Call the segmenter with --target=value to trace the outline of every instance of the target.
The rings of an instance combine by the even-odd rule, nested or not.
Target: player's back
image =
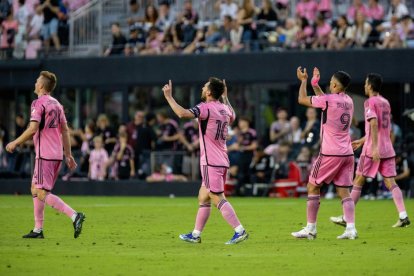
[[[63,123],[66,123],[66,119],[64,113],[63,108],[57,100],[49,95],[44,95],[32,102],[31,120],[39,122],[39,129],[34,137],[34,141],[36,152],[36,158],[51,160],[63,160],[63,148],[61,131]]]
[[[373,96],[366,100],[364,104],[365,110],[365,126],[366,140],[363,152],[370,157],[372,157],[372,134],[370,124],[370,119],[376,118],[378,127],[378,143],[380,158],[388,158],[396,156],[394,151],[390,135],[391,135],[391,108],[388,100],[380,95],[376,95],[378,96]]]
[[[352,121],[354,107],[352,99],[346,93],[338,93],[336,94],[328,94],[318,97],[318,105],[323,109],[321,133],[321,152],[323,155],[340,156],[348,156],[353,154],[351,143],[351,138],[349,133],[350,125]],[[315,101],[315,97],[312,97],[312,101]]]
[[[227,154],[226,139],[229,125],[234,119],[234,115],[227,106],[217,101],[210,101],[212,102],[203,103],[197,106],[200,110],[199,122],[200,132],[200,151],[201,157],[200,161],[201,165],[205,165],[225,167],[229,167],[229,162]]]

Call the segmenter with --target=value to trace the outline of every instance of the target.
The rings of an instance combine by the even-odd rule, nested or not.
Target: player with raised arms
[[[346,231],[336,238],[340,239],[353,239],[357,238],[357,233],[355,225],[354,203],[350,196],[349,189],[352,185],[352,181],[354,165],[354,158],[349,131],[354,109],[353,101],[345,92],[351,80],[350,75],[343,71],[339,71],[333,74],[330,81],[330,90],[331,94],[324,94],[317,84],[320,77],[319,70],[315,67],[312,82],[316,96],[307,96],[306,86],[307,86],[308,75],[306,69],[297,68],[297,77],[301,82],[298,99],[299,104],[322,109],[321,130],[321,146],[319,155],[312,168],[307,186],[308,190],[307,211],[307,225],[300,231],[290,233],[297,238],[303,238],[314,239],[317,235],[316,223],[320,202],[320,189],[323,184],[328,184],[332,183],[336,185],[337,191],[342,200],[343,211],[347,220]]]
[[[364,103],[365,115],[365,136],[358,140],[352,142],[354,151],[363,145],[362,152],[358,164],[351,195],[352,199],[356,205],[360,197],[362,188],[367,177],[374,178],[378,172],[383,176],[386,187],[391,191],[395,205],[399,213],[399,220],[391,227],[405,227],[411,224],[407,214],[404,203],[402,193],[395,180],[396,172],[395,153],[391,139],[391,108],[388,100],[380,95],[383,80],[381,75],[374,73],[369,73],[366,78],[364,87],[365,95],[369,97]],[[331,221],[339,225],[346,225],[347,219],[342,216],[329,218]]]
[[[85,217],[83,213],[77,212],[65,203],[62,199],[51,193],[54,186],[60,170],[62,161],[64,156],[67,165],[70,170],[74,170],[77,166],[71,152],[70,137],[66,119],[62,105],[54,98],[50,95],[56,86],[57,80],[55,74],[47,71],[42,71],[36,80],[34,93],[39,97],[31,103],[31,112],[30,123],[28,127],[18,138],[11,142],[6,146],[6,150],[11,153],[15,150],[15,148],[33,137],[36,155],[35,164],[31,187],[31,191],[33,198],[35,226],[28,234],[23,236],[23,238],[44,238],[43,230],[44,216],[44,209],[46,204],[67,215],[72,220],[74,229],[74,239],[80,235]]]
[[[235,232],[233,236],[226,244],[235,244],[243,241],[247,239],[248,235],[239,220],[232,206],[226,199],[224,193],[224,184],[226,180],[227,171],[229,167],[229,161],[227,153],[226,138],[229,124],[233,123],[235,119],[235,113],[229,102],[227,95],[227,88],[224,80],[211,77],[203,87],[201,95],[202,102],[194,107],[189,109],[185,109],[176,102],[172,95],[172,84],[171,80],[163,88],[164,95],[170,106],[176,115],[180,118],[192,119],[197,118],[199,123],[200,155],[200,163],[202,178],[202,183],[198,194],[199,206],[196,218],[194,230],[187,234],[183,234],[179,236],[181,240],[193,243],[201,243],[201,234],[206,224],[211,212],[211,202],[217,207],[226,221],[231,225]]]

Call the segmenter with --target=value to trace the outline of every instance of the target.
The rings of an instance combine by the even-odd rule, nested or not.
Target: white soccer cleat
[[[336,224],[341,226],[346,227],[346,222],[343,217],[342,215],[340,216],[334,217],[330,217],[330,221]]]
[[[310,240],[312,240],[316,238],[317,234],[316,229],[313,231],[309,231],[306,227],[301,230],[297,232],[292,232],[291,235],[296,238],[306,238]]]
[[[348,239],[353,240],[357,238],[358,237],[357,232],[354,228],[353,230],[345,230],[345,231],[342,235],[338,236],[337,235],[337,239]]]

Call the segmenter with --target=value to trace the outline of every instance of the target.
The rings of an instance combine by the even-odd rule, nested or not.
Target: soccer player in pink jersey
[[[395,205],[399,213],[399,220],[392,227],[405,227],[409,225],[410,221],[407,214],[404,203],[402,193],[395,181],[396,172],[395,153],[391,139],[391,110],[389,102],[383,97],[380,94],[382,83],[382,79],[381,75],[374,73],[369,73],[366,78],[364,87],[365,91],[365,95],[369,97],[364,103],[365,113],[365,131],[366,135],[360,139],[352,142],[354,151],[363,145],[362,151],[357,168],[351,195],[354,202],[356,205],[361,195],[362,186],[364,185],[366,177],[373,178],[379,173],[383,176],[386,187],[391,191]],[[340,216],[338,217],[330,217],[331,221],[337,224],[342,225],[346,224],[347,219]]]
[[[354,202],[350,196],[349,189],[352,185],[352,181],[354,165],[354,158],[349,131],[354,109],[353,101],[345,92],[350,82],[351,78],[346,72],[340,71],[336,72],[331,78],[330,83],[330,90],[331,94],[324,94],[317,83],[320,76],[317,68],[314,69],[314,75],[312,82],[316,96],[308,97],[306,89],[308,76],[306,70],[299,67],[297,70],[297,76],[301,83],[298,100],[299,104],[310,107],[321,108],[323,112],[321,126],[321,146],[319,156],[313,165],[307,186],[308,190],[307,213],[307,226],[298,232],[293,232],[292,235],[297,238],[302,238],[315,239],[317,234],[316,223],[320,202],[320,189],[323,184],[327,184],[334,183],[338,193],[342,200],[343,209],[347,222],[345,232],[336,238],[340,239],[353,239],[357,238],[357,232],[355,226]]]
[[[226,199],[224,193],[224,185],[229,165],[229,161],[227,153],[226,139],[228,127],[235,119],[235,113],[229,102],[227,95],[227,88],[225,82],[215,78],[209,78],[209,81],[203,86],[202,91],[201,98],[203,102],[190,109],[185,109],[176,102],[172,95],[172,85],[171,80],[163,88],[164,96],[175,113],[180,118],[185,118],[189,119],[198,118],[200,138],[200,163],[202,178],[202,184],[200,188],[198,197],[199,203],[199,208],[196,218],[195,227],[193,231],[187,234],[183,234],[178,237],[184,241],[194,243],[201,243],[201,237],[200,236],[210,215],[211,209],[211,201],[220,211],[224,219],[234,228],[235,232],[234,236],[225,244],[235,244],[243,241],[247,239],[248,235],[239,220],[232,206]]]
[[[74,231],[74,237],[76,238],[80,235],[85,217],[83,213],[77,212],[65,203],[62,199],[51,193],[58,175],[64,154],[66,163],[70,170],[74,170],[77,165],[71,153],[69,130],[62,105],[54,98],[50,95],[56,85],[57,80],[55,74],[47,71],[42,71],[36,81],[34,93],[39,97],[31,103],[31,117],[29,126],[17,139],[9,143],[6,147],[8,152],[13,152],[15,148],[33,137],[36,155],[35,166],[32,180],[31,191],[33,196],[35,227],[31,232],[23,236],[23,238],[44,238],[43,232],[44,212],[45,203],[46,204],[67,215],[73,221]]]

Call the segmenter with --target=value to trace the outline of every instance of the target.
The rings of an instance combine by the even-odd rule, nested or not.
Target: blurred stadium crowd
[[[152,113],[137,111],[132,121],[115,127],[104,113],[95,120],[90,119],[83,129],[72,129],[73,153],[79,165],[75,172],[62,171],[62,179],[87,178],[98,181],[109,179],[113,180],[134,178],[150,181],[183,181],[200,179],[199,168],[199,139],[198,124],[196,120],[189,121],[181,126],[164,112]],[[228,181],[236,184],[236,194],[246,194],[245,185],[251,183],[272,183],[292,177],[293,170],[297,170],[300,177],[297,181],[300,185],[306,185],[310,165],[319,152],[320,117],[315,108],[307,108],[304,120],[296,116],[289,116],[287,110],[281,108],[275,111],[275,118],[264,135],[258,136],[248,117],[239,117],[233,127],[228,129],[228,150],[231,166],[229,170]],[[33,157],[33,146],[30,142],[21,147],[13,154],[6,153],[4,148],[8,141],[15,137],[9,137],[8,130],[0,125],[0,171],[4,177],[30,177],[32,169],[30,164]],[[414,133],[403,134],[399,126],[394,123],[392,137],[397,153],[397,183],[407,192],[414,183],[410,183],[410,174],[414,169]],[[379,191],[381,178],[369,180],[371,185],[366,185],[366,196],[373,198],[387,191]],[[363,127],[354,120],[350,132],[352,140],[360,138],[363,133]],[[18,115],[16,119],[16,136],[20,135],[26,127],[27,123],[23,115]],[[332,187],[324,193],[332,193]]]
[[[293,6],[288,0],[265,0],[261,1],[247,0],[219,0],[214,3],[215,12],[208,16],[208,20],[201,20],[191,0],[182,1],[168,0],[124,0],[129,2],[127,17],[122,21],[112,23],[111,30],[113,39],[111,45],[107,45],[103,55],[124,55],[128,56],[152,54],[244,52],[257,51],[279,51],[285,49],[334,49],[338,50],[353,48],[395,48],[414,47],[414,24],[410,10],[414,9],[413,1],[395,0],[297,0]],[[34,58],[52,53],[61,53],[66,51],[69,43],[69,19],[71,12],[81,8],[91,0],[0,0],[0,29],[1,45],[0,58]],[[208,2],[214,0],[202,0]]]

